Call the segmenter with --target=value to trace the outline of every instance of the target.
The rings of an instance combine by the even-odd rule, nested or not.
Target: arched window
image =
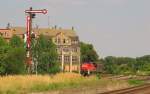
[[[63,39],[63,43],[66,43],[66,39]]]

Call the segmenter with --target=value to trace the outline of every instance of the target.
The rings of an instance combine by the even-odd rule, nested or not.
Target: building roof
[[[26,32],[26,28],[24,27],[12,27],[11,29],[13,33],[14,34],[19,35],[27,33]]]
[[[60,34],[60,32],[69,37],[73,37],[77,36],[74,30],[70,29],[57,29],[43,28],[39,28],[37,29],[33,29],[33,32],[38,35],[42,34],[48,36],[56,36],[59,32]],[[19,34],[25,34],[26,32],[26,28],[24,27],[12,27],[11,29],[13,33],[14,34],[19,35],[17,34],[21,35]]]

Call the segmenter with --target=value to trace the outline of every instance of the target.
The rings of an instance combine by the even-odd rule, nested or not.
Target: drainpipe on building
[[[70,55],[71,53],[70,58],[70,72],[72,72],[72,49],[71,51]]]
[[[79,71],[79,74],[81,74],[81,58],[80,57],[81,53],[80,52],[80,47],[79,50],[79,63],[78,67]]]
[[[61,59],[62,63],[62,73],[64,70],[64,54],[62,49],[62,61]]]

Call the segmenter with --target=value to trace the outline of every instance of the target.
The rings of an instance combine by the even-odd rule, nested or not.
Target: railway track
[[[140,80],[146,81],[150,81],[150,76],[125,76],[121,75],[119,76],[115,76],[105,77],[109,79],[123,80],[135,79]]]
[[[112,91],[101,93],[97,93],[100,94],[150,94],[150,84],[145,84],[143,85],[137,86],[124,89]]]

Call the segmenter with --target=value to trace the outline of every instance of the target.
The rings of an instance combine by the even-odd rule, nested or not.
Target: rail
[[[137,94],[135,93],[139,91],[148,90],[150,88],[150,84],[146,84],[138,86],[137,86],[124,89],[119,90],[111,91],[100,93],[97,94]]]

